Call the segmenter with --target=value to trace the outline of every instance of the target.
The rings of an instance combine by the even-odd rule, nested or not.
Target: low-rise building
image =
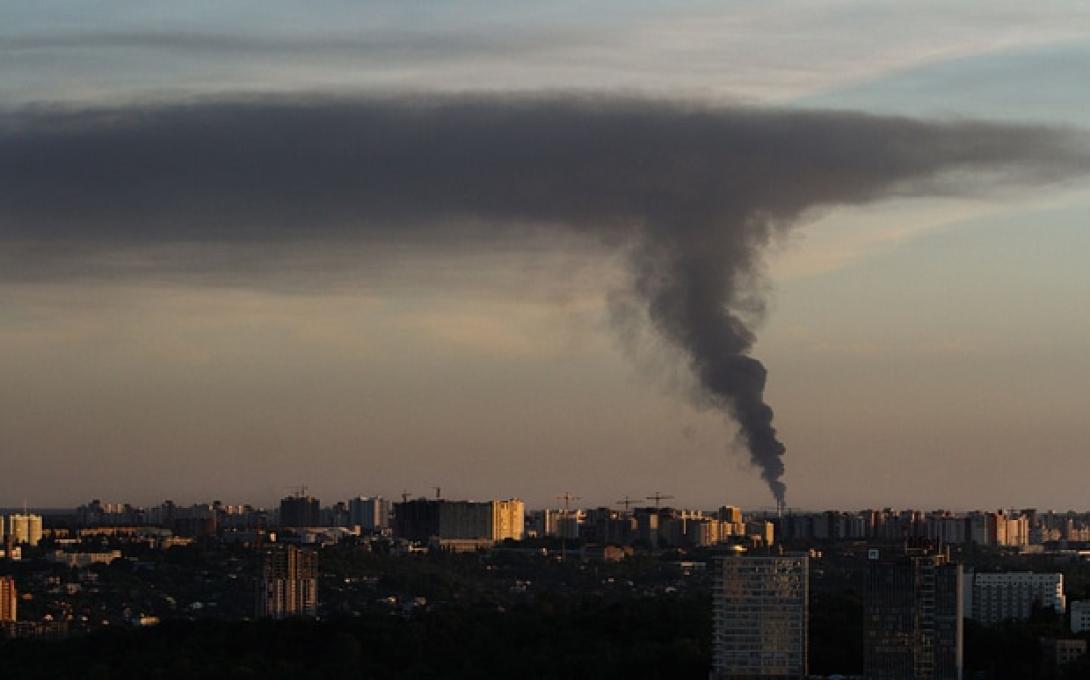
[[[62,550],[55,550],[47,555],[46,559],[52,562],[64,564],[71,568],[86,568],[94,564],[109,564],[117,559],[121,559],[122,555],[121,550],[116,550],[105,552],[66,552]]]
[[[1046,638],[1041,640],[1044,666],[1050,671],[1054,672],[1084,656],[1087,652],[1087,641],[1083,639],[1058,639]]]

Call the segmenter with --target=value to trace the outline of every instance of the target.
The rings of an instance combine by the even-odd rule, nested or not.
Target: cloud
[[[631,303],[664,338],[684,351],[707,404],[728,414],[740,425],[740,436],[777,499],[783,501],[783,453],[764,397],[765,368],[751,356],[753,319],[760,315],[760,256],[768,241],[814,209],[902,196],[986,191],[993,183],[1043,183],[1087,170],[1087,144],[1077,133],[1058,129],[967,121],[939,122],[841,112],[712,107],[697,103],[554,94],[513,96],[409,96],[210,99],[112,109],[23,108],[0,116],[0,241],[9,254],[5,278],[78,274],[81,261],[126,248],[160,249],[169,268],[174,246],[191,255],[181,266],[209,267],[192,253],[241,248],[260,259],[261,249],[315,243],[331,250],[368,246],[434,253],[471,251],[561,236],[569,248],[582,242],[631,254]],[[220,258],[215,268],[230,270],[233,260]]]
[[[0,52],[15,54],[40,52],[117,50],[166,51],[206,58],[213,54],[222,57],[255,56],[295,56],[358,57],[366,59],[442,60],[463,58],[506,57],[545,51],[558,51],[573,45],[590,43],[592,37],[574,29],[530,32],[521,29],[471,33],[388,29],[380,31],[342,32],[335,34],[305,35],[226,33],[187,31],[108,31],[22,34],[0,37]]]

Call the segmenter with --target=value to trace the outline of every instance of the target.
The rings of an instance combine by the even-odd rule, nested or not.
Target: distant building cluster
[[[193,537],[205,537],[214,536],[223,531],[264,531],[270,524],[268,511],[248,505],[231,505],[217,501],[207,504],[180,506],[169,500],[157,506],[145,509],[128,504],[110,503],[96,499],[76,509],[75,524],[77,528],[132,527],[157,527],[169,530],[175,535]]]
[[[862,677],[871,680],[952,680],[962,678],[965,619],[985,627],[1046,617],[1056,626],[1065,614],[1072,634],[1090,633],[1090,601],[1068,602],[1062,565],[1090,560],[1083,538],[1090,516],[1028,509],[966,512],[870,510],[859,512],[749,512],[731,504],[708,510],[668,507],[662,494],[617,503],[624,507],[574,507],[575,496],[562,495],[563,507],[529,511],[518,498],[467,500],[402,496],[400,503],[363,495],[325,505],[301,486],[270,509],[219,502],[179,506],[169,500],[149,509],[94,500],[62,518],[22,511],[3,516],[4,551],[0,574],[0,630],[9,636],[53,636],[98,614],[77,602],[100,587],[99,577],[110,573],[142,576],[163,568],[164,556],[148,559],[150,553],[188,545],[221,545],[222,562],[200,577],[222,579],[211,599],[207,592],[166,609],[128,607],[102,624],[153,625],[163,615],[197,616],[229,601],[220,596],[240,584],[246,616],[275,619],[354,611],[336,597],[376,576],[370,574],[326,582],[334,608],[319,598],[319,555],[324,545],[402,557],[430,551],[491,551],[484,560],[518,554],[557,560],[621,561],[638,553],[658,555],[686,578],[694,574],[713,582],[713,677],[718,679],[805,678],[808,673],[811,587],[822,588],[823,551],[836,550],[838,560],[851,562],[852,586],[862,604]],[[1042,662],[1059,668],[1086,653],[1085,640],[1048,639],[1041,642]],[[17,584],[23,587],[23,616],[46,603],[68,603],[54,619],[19,620]],[[401,612],[428,605],[407,593],[396,593],[395,606]],[[518,578],[503,586],[508,594],[532,591],[532,579]],[[601,580],[602,588],[636,588],[632,580],[613,577]],[[687,587],[681,578],[655,592]],[[1082,579],[1072,576],[1073,593],[1082,593]],[[132,600],[128,590],[116,596],[127,605]]]
[[[951,544],[969,544],[1016,547],[1042,541],[1044,537],[1054,535],[1048,520],[1059,521],[1049,515],[1038,516],[1034,509],[1010,513],[1004,511],[986,512],[977,511],[959,514],[942,511],[924,512],[916,510],[885,510],[867,510],[853,513],[836,511],[817,513],[789,514],[777,520],[783,540],[870,540],[893,541],[908,539],[923,539]],[[1073,527],[1075,522],[1069,520],[1063,524]],[[1070,527],[1063,535],[1074,532]]]
[[[282,499],[277,509],[269,510],[247,504],[233,505],[220,501],[182,506],[168,500],[157,506],[146,508],[125,504],[104,502],[97,499],[78,507],[75,512],[74,527],[81,531],[113,529],[130,533],[147,527],[167,530],[172,536],[198,538],[231,535],[249,542],[280,529],[290,530],[293,534],[304,535],[307,529],[345,529],[349,533],[378,533],[389,529],[390,521],[390,502],[380,497],[358,497],[323,508],[318,498],[301,493],[295,493]],[[335,536],[346,532],[325,532]]]
[[[817,541],[856,540],[894,541],[908,539],[922,539],[955,545],[972,544],[985,546],[1016,547],[1053,542],[1090,542],[1090,513],[1040,513],[1035,509],[958,512],[944,511],[896,510],[888,509],[855,512],[829,511],[817,513],[792,513],[776,520],[783,540]]]
[[[531,514],[528,524],[531,535],[583,540],[594,543],[613,544],[626,544],[639,543],[651,548],[668,547],[706,547],[732,542],[747,542],[752,545],[772,546],[775,541],[775,525],[766,518],[758,518],[744,522],[741,509],[735,506],[723,506],[713,513],[664,507],[639,507],[623,511],[609,508],[577,509],[545,509]]]

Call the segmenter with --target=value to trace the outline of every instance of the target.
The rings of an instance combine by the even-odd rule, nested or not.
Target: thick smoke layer
[[[7,247],[31,245],[29,261],[43,266],[55,251],[76,255],[116,245],[269,241],[387,241],[434,250],[522,235],[527,226],[577,230],[633,251],[633,288],[658,332],[686,353],[695,377],[712,403],[735,420],[751,458],[779,503],[785,498],[783,447],[773,426],[773,412],[764,399],[766,369],[750,353],[755,338],[742,313],[763,247],[776,229],[786,229],[813,207],[859,203],[899,194],[980,190],[980,172],[990,180],[1046,181],[1085,166],[1085,147],[1070,134],[1043,128],[963,122],[939,123],[847,113],[734,109],[628,99],[553,96],[547,97],[393,97],[369,99],[250,99],[84,111],[29,109],[0,116],[0,238]]]

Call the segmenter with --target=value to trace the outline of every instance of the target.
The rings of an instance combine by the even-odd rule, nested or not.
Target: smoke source
[[[1085,145],[1073,133],[1037,127],[966,122],[932,122],[840,112],[766,110],[620,98],[555,96],[508,97],[250,98],[73,111],[40,106],[0,115],[0,239],[12,257],[5,263],[6,277],[32,276],[60,258],[74,259],[117,246],[257,242],[390,242],[431,251],[520,237],[529,227],[576,230],[632,252],[632,290],[658,333],[684,352],[706,399],[736,422],[749,455],[779,504],[785,501],[783,446],[773,425],[773,411],[764,399],[766,368],[750,354],[755,337],[744,315],[764,247],[776,231],[788,229],[813,207],[868,202],[893,195],[978,191],[995,181],[1044,182],[1085,169]]]

